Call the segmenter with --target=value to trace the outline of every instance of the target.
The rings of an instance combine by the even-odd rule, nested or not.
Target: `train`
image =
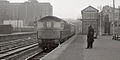
[[[39,45],[43,50],[48,49],[53,49],[59,45],[60,44],[64,42],[68,39],[74,35],[75,35],[75,30],[76,32],[75,28],[77,28],[72,24],[69,23],[62,19],[55,16],[47,16],[45,17],[44,17],[38,20],[37,23],[37,37]]]

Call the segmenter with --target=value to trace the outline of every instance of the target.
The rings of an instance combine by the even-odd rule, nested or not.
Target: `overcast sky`
[[[100,5],[102,8],[102,6],[107,5],[112,6],[112,0],[37,0],[40,2],[50,2],[53,7],[53,12],[54,16],[57,16],[63,18],[77,18],[81,17],[81,12],[80,14],[81,10],[82,10],[88,6],[90,5],[98,9],[99,9]],[[7,1],[14,2],[23,2],[28,0],[9,0]],[[120,0],[115,0],[116,7],[120,6]]]

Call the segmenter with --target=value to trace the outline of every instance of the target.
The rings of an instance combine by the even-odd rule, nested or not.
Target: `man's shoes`
[[[91,48],[84,48],[87,49],[93,49]]]
[[[92,49],[92,47],[89,48]]]
[[[90,48],[85,48],[88,49]]]

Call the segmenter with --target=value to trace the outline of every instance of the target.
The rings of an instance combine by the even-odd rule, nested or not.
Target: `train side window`
[[[47,22],[47,28],[48,28],[52,27],[52,23],[51,22]]]
[[[38,24],[38,28],[43,28],[44,27],[43,22],[39,22]]]

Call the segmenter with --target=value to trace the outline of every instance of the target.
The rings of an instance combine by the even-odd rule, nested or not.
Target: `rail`
[[[0,59],[4,59],[7,58],[7,57],[18,53],[29,49],[35,47],[39,46],[38,45],[38,43],[25,47],[14,50],[7,52],[6,52],[2,54],[0,54]]]

